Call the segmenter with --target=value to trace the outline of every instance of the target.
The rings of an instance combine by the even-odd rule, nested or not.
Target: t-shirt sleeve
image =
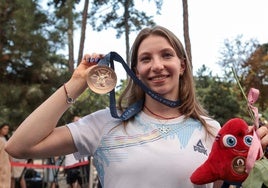
[[[96,150],[100,142],[105,130],[110,129],[112,129],[114,125],[118,124],[118,119],[113,118],[110,114],[110,111],[107,107],[106,109],[100,110],[93,113],[82,118],[75,122],[68,124],[67,125],[70,131],[74,141],[74,143],[78,151],[74,154],[77,159],[80,159],[81,157],[88,156],[92,156]]]

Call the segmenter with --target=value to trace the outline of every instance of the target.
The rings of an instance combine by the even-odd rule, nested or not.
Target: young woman
[[[70,80],[60,88],[40,106],[21,124],[6,146],[6,150],[13,156],[23,158],[35,158],[65,155],[74,152],[77,157],[88,156],[93,156],[100,180],[104,188],[146,188],[150,187],[159,188],[171,188],[178,187],[189,188],[193,186],[189,178],[194,170],[204,162],[207,158],[216,134],[220,128],[219,123],[208,117],[196,99],[191,66],[181,43],[177,37],[167,29],[160,26],[146,28],[141,31],[134,42],[131,52],[131,68],[141,82],[160,96],[171,101],[180,101],[180,105],[176,107],[170,107],[154,99],[143,91],[140,87],[130,80],[119,101],[118,110],[123,112],[128,106],[142,100],[143,108],[133,117],[124,121],[112,117],[109,109],[103,109],[82,118],[65,126],[56,127],[58,121],[71,104],[66,103],[66,97],[76,98],[87,88],[86,77],[90,67],[89,58],[102,58],[101,54],[86,55],[74,72]],[[211,184],[198,187],[213,187]]]
[[[10,187],[11,185],[11,167],[9,154],[5,151],[5,144],[7,141],[8,140],[9,126],[7,123],[4,123],[0,125],[0,183],[1,181],[0,187]]]
[[[9,128],[10,128],[9,124],[5,123],[4,123],[0,125],[0,139],[2,139],[5,143],[9,138]]]

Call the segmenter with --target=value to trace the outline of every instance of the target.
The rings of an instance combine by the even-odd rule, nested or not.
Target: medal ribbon
[[[259,123],[258,108],[254,107],[253,104],[257,101],[259,94],[259,90],[254,88],[251,88],[248,94],[248,106],[252,111],[254,116],[254,120],[253,137],[252,143],[249,149],[247,159],[246,166],[246,170],[248,174],[252,168],[253,168],[254,164],[257,159],[258,153],[261,157],[263,154],[263,152],[262,147],[260,142],[260,138],[258,136],[256,132],[256,129],[259,128]]]
[[[142,88],[142,90],[154,99],[170,107],[177,107],[181,104],[179,100],[178,101],[174,101],[167,99],[164,98],[150,89],[138,79],[134,72],[130,69],[123,59],[118,53],[114,52],[111,52],[104,57],[104,58],[99,61],[98,65],[103,65],[110,66],[114,71],[114,61],[121,63],[123,67],[132,80],[138,85]],[[110,93],[110,108],[112,117],[121,119],[122,120],[127,120],[129,119],[142,110],[144,101],[142,100],[138,101],[135,103],[131,105],[119,116],[117,113],[116,103],[115,94],[115,90],[113,89]]]

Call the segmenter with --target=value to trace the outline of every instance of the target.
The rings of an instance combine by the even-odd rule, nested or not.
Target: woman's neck
[[[150,99],[152,100],[145,100],[143,111],[148,115],[154,117],[158,119],[164,119],[168,120],[169,119],[173,119],[178,117],[182,115],[181,114],[178,109],[179,108],[175,108],[169,107],[159,102],[154,100],[155,99]]]

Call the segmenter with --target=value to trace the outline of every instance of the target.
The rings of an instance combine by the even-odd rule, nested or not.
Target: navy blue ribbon
[[[107,54],[104,58],[99,61],[98,65],[110,66],[114,71],[114,61],[116,61],[122,64],[123,68],[125,69],[127,73],[134,82],[142,88],[142,90],[154,99],[170,107],[177,107],[181,104],[179,100],[178,101],[174,101],[167,99],[164,98],[150,89],[138,79],[134,72],[130,69],[123,59],[118,53],[114,52],[109,52],[111,53]],[[113,89],[110,93],[110,109],[112,117],[121,119],[122,120],[127,120],[129,119],[142,110],[144,101],[142,100],[138,101],[135,103],[131,105],[119,116],[117,112],[115,94],[115,89]]]

